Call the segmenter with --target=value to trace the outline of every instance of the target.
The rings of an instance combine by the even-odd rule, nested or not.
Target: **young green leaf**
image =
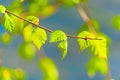
[[[80,47],[80,51],[82,51],[91,46],[92,44],[91,40],[79,39],[78,38],[78,42]],[[84,31],[80,33],[79,32],[78,37],[87,38],[92,38],[90,39],[95,38],[95,35],[86,31]]]
[[[34,29],[32,25],[30,25],[26,26],[23,30],[23,36],[25,41],[27,42],[31,42],[32,40],[32,35],[33,29]]]
[[[107,59],[107,51],[108,51],[107,47],[107,43],[105,38],[103,37],[99,37],[97,38],[102,40],[93,40],[92,43],[93,43],[90,48],[90,51],[101,58],[106,59]]]
[[[66,35],[63,31],[59,30],[57,30],[53,32],[50,34],[50,43],[54,42],[58,42],[62,41],[67,40],[67,36]]]
[[[38,64],[40,69],[43,73],[44,77],[44,80],[59,80],[59,74],[54,62],[52,59],[45,57],[40,59]]]
[[[43,44],[45,44],[46,40],[47,40],[47,36],[45,30],[44,30],[40,28],[37,28],[33,31],[32,36],[32,40],[34,44],[34,46],[35,44],[37,48],[40,49]]]
[[[112,22],[113,26],[118,30],[120,30],[120,15],[117,15],[113,17]]]
[[[0,13],[5,13],[5,7],[2,5],[0,5]]]
[[[35,16],[28,16],[25,18],[36,24],[39,24],[39,18],[38,18]]]
[[[13,31],[15,27],[15,25],[13,21],[8,15],[9,14],[5,13],[2,19],[2,24],[6,30],[10,31],[8,32],[13,32]]]
[[[58,47],[62,53],[62,59],[64,59],[64,58],[67,54],[67,49],[68,45],[67,38],[66,34],[62,31],[61,30],[57,30],[53,32],[50,34],[50,43],[56,42],[60,42],[58,45]]]
[[[89,77],[94,77],[95,73],[99,71],[99,73],[100,71],[102,75],[106,75],[108,71],[108,67],[107,63],[105,59],[102,59],[96,56],[92,58],[91,58],[87,64],[87,68]]]
[[[58,47],[62,53],[62,59],[64,59],[67,54],[68,43],[66,39],[65,41],[60,42],[58,46]]]

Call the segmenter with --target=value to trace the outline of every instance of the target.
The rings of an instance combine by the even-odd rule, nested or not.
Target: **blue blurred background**
[[[109,63],[112,76],[115,80],[120,80],[120,60],[119,56],[120,50],[120,32],[116,30],[112,27],[111,20],[114,15],[119,14],[120,14],[120,0],[90,0],[88,4],[88,7],[93,18],[96,18],[100,23],[101,27],[101,31],[108,35],[111,38],[112,42],[109,47]],[[48,56],[52,58],[55,62],[58,68],[60,76],[60,80],[105,80],[105,77],[98,73],[97,74],[94,78],[90,79],[87,74],[86,67],[86,62],[89,60],[90,56],[87,52],[87,51],[82,52],[84,53],[79,53],[79,49],[78,44],[76,41],[76,39],[69,39],[69,48],[67,57],[62,61],[60,60],[61,54],[56,44],[50,44],[47,42],[48,43],[44,45],[42,50],[41,51],[45,53]],[[38,59],[38,57],[32,61],[26,61],[21,59],[18,55],[17,48],[22,40],[20,36],[19,37],[15,37],[10,45],[5,45],[0,42],[0,59],[2,60],[2,64],[5,66],[13,68],[19,67],[24,69],[28,74],[28,80],[42,80],[42,74],[38,68],[38,63],[37,65]],[[79,28],[83,21],[76,10],[77,9],[71,8],[67,8],[69,9],[63,8],[61,8],[58,12],[51,16],[52,17],[46,18],[41,20],[40,24],[47,27],[48,28],[53,30],[60,29],[64,31],[68,34],[74,34],[78,33],[76,32]],[[0,4],[6,5],[10,3],[12,1],[10,0],[0,0]],[[0,24],[0,34],[4,32],[4,30]]]

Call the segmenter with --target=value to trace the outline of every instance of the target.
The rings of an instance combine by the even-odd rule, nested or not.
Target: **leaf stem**
[[[15,14],[14,13],[7,10],[5,10],[5,12],[14,16],[18,18],[31,24],[35,26],[43,29],[51,33],[53,32],[53,31],[40,25],[34,23],[22,17]],[[69,35],[67,35],[67,37],[72,38],[82,39],[87,40],[100,40],[102,39],[94,38],[83,38],[79,36]],[[87,18],[87,17],[86,16],[86,18]]]

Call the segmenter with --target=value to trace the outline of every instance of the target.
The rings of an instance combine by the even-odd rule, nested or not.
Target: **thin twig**
[[[97,36],[97,33],[94,28],[92,22],[90,18],[84,10],[83,8],[77,5],[75,7],[82,18],[87,24],[90,31]]]
[[[34,23],[24,18],[13,13],[7,10],[5,12],[14,16],[18,18],[31,24],[35,26],[43,29],[51,33],[52,31],[53,33],[53,31],[40,25]],[[89,40],[100,40],[102,39],[94,38],[83,38],[79,36],[69,35],[67,35],[67,37],[80,39]]]
[[[49,32],[53,32],[53,31],[40,25],[33,23],[30,21],[17,15],[7,10],[5,12],[10,14],[16,17],[29,23],[35,26],[43,29]]]

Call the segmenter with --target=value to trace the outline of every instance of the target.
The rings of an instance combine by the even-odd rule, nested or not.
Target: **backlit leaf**
[[[89,39],[84,40],[86,39],[78,39],[78,42],[80,47],[80,51],[82,51],[91,46],[92,44],[91,40]],[[84,31],[80,33],[79,32],[78,37],[87,38],[91,38],[91,39],[96,37],[93,35],[93,34],[86,31]]]
[[[14,0],[10,3],[12,4],[7,5],[7,9],[12,12],[19,15],[20,14],[24,11],[24,8],[20,0]]]
[[[107,46],[107,42],[105,38],[103,37],[99,37],[97,38],[102,40],[93,40],[92,43],[93,43],[91,47],[90,46],[90,51],[101,58],[106,59],[107,59],[107,52],[108,54],[107,50],[108,52]]]
[[[34,59],[34,58],[36,54],[36,50],[35,46],[31,43],[23,43],[19,46],[18,51],[18,52],[21,58],[28,60],[30,60]]]
[[[38,18],[35,16],[28,16],[25,18],[36,24],[39,24],[39,18]]]
[[[33,29],[34,29],[32,25],[30,25],[26,26],[23,30],[23,36],[26,42],[31,42],[32,40],[32,35]]]
[[[106,75],[108,71],[108,67],[107,63],[105,59],[101,59],[101,58],[94,56],[96,57],[91,58],[87,64],[87,68],[89,77],[95,77],[93,76],[97,73],[95,72],[99,72],[103,75]]]
[[[63,31],[59,30],[57,30],[53,32],[50,34],[50,43],[55,42],[64,41],[62,40],[67,40],[67,36],[66,35]]]
[[[42,15],[44,17],[48,17],[52,15],[53,13],[54,15],[55,10],[55,6],[53,5],[49,5],[47,6],[42,10],[40,11],[40,15]]]
[[[35,46],[36,44],[36,46],[40,51],[41,45],[42,47],[43,43],[44,45],[47,39],[47,36],[45,30],[44,30],[40,28],[37,28],[33,31],[32,36],[32,40],[34,44]]]
[[[58,47],[62,53],[62,59],[64,59],[64,58],[67,54],[68,43],[66,39],[65,41],[60,42],[58,46]]]
[[[2,5],[0,5],[0,13],[5,13],[5,7]]]
[[[118,30],[120,30],[120,15],[117,15],[113,17],[112,22],[113,26]]]
[[[14,79],[17,80],[26,80],[26,75],[24,71],[22,69],[18,68],[13,70],[14,75]],[[13,75],[13,74],[12,73],[12,75]]]
[[[67,49],[68,45],[67,38],[66,34],[62,31],[61,30],[57,30],[53,32],[50,34],[50,43],[55,42],[59,42],[58,45],[58,47],[62,53],[62,59],[64,59],[64,58],[67,54]]]
[[[38,64],[41,71],[43,72],[44,80],[59,80],[59,74],[54,62],[52,59],[45,57],[40,59]]]
[[[80,0],[81,3],[86,3],[90,0]]]
[[[59,3],[63,3],[62,4],[67,7],[71,7],[80,3],[80,0],[55,0]]]
[[[8,32],[13,32],[13,31],[15,27],[15,25],[13,21],[8,15],[9,14],[5,13],[2,19],[2,24],[6,30],[10,31]]]
[[[10,43],[12,39],[10,34],[6,32],[4,34],[3,32],[1,39],[2,37],[2,42],[5,44],[9,44]]]

